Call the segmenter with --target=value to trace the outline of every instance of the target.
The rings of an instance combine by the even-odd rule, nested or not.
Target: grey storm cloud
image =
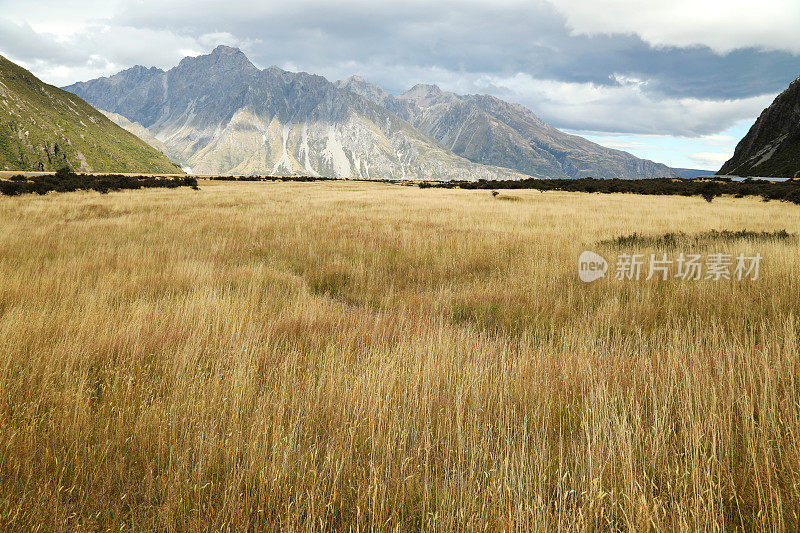
[[[259,67],[273,65],[321,74],[335,81],[356,73],[397,93],[418,82],[439,83],[445,88],[462,92],[489,92],[523,103],[556,125],[575,129],[687,135],[712,133],[759,112],[760,107],[800,74],[800,56],[784,51],[748,45],[723,52],[702,44],[679,46],[649,43],[632,31],[576,33],[563,9],[550,2],[505,0],[420,2],[312,1],[278,2],[147,0],[125,3],[120,0],[110,16],[93,15],[90,2],[84,6],[85,20],[80,30],[58,36],[34,30],[23,21],[0,18],[0,51],[52,75],[54,80],[65,83],[114,72],[137,63],[169,68],[185,55],[205,53],[219,43],[240,46]]]
[[[779,91],[800,74],[800,56],[781,51],[768,51],[750,47],[720,55],[707,46],[675,47],[653,46],[634,34],[573,34],[567,26],[566,18],[549,3],[536,1],[504,7],[466,2],[416,3],[363,3],[295,2],[290,5],[271,3],[246,10],[230,9],[210,18],[207,14],[221,9],[214,2],[190,9],[179,3],[166,12],[154,3],[151,8],[138,4],[117,15],[119,24],[177,30],[193,34],[222,32],[262,42],[250,51],[255,60],[266,64],[286,62],[317,70],[354,61],[364,64],[397,64],[471,73],[510,75],[521,72],[545,79],[605,85],[617,84],[615,73],[648,79],[648,90],[661,92],[665,96],[723,99],[742,98]],[[409,80],[385,80],[395,92],[407,87]]]
[[[19,60],[30,61],[36,61],[45,58],[51,61],[66,65],[78,65],[84,62],[86,58],[81,54],[73,53],[70,49],[58,45],[52,37],[38,34],[27,23],[13,21],[0,17],[0,51],[13,56]]]

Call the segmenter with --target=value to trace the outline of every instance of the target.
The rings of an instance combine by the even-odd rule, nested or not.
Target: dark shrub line
[[[411,180],[389,179],[380,179],[331,177],[321,176],[307,176],[303,175],[287,176],[246,175],[220,175],[216,176],[204,176],[202,178],[217,181],[272,182],[278,181],[291,182],[339,181],[354,182],[373,182],[406,185],[413,185],[417,183]]]
[[[540,179],[532,178],[517,180],[439,181],[420,181],[388,179],[343,178],[315,176],[245,176],[221,175],[206,178],[220,181],[303,182],[326,181],[358,181],[388,183],[402,185],[415,185],[421,188],[504,189],[534,189],[542,191],[554,190],[570,192],[603,193],[626,193],[648,195],[665,195],[700,196],[710,203],[716,197],[724,195],[732,195],[738,198],[746,196],[761,196],[765,201],[780,200],[800,204],[800,181],[796,180],[781,182],[747,179],[743,181],[734,181],[730,178],[722,177],[711,180],[703,180],[679,178],[654,178],[635,180],[583,178],[577,179]],[[508,200],[514,197],[502,196],[495,190],[492,194],[502,200]]]
[[[51,175],[44,175],[27,177],[22,175],[14,176],[6,181],[0,180],[0,194],[12,196],[21,194],[32,193],[43,195],[51,191],[62,192],[70,192],[80,190],[93,190],[105,193],[111,191],[159,187],[164,188],[174,188],[185,186],[197,189],[197,180],[193,177],[163,177],[147,176],[141,177],[125,176],[116,174],[96,175],[77,174],[67,169],[62,169]]]
[[[416,185],[420,188],[502,189],[533,189],[543,191],[554,191],[600,193],[623,193],[653,195],[701,196],[710,202],[717,196],[732,195],[738,198],[746,196],[761,196],[765,201],[778,200],[800,204],[800,181],[792,180],[781,182],[747,179],[743,181],[734,181],[729,178],[716,178],[712,180],[704,180],[673,178],[656,178],[636,180],[586,178],[576,179],[541,179],[531,178],[519,180],[439,181],[434,182],[387,179],[344,178],[317,176],[247,176],[219,175],[205,178],[216,181],[273,182],[356,181],[376,182],[403,185]],[[122,176],[118,174],[96,175],[77,174],[66,168],[52,174],[28,177],[20,175],[0,181],[0,194],[11,195],[30,193],[45,194],[50,191],[65,192],[81,190],[96,190],[102,193],[115,190],[149,188],[154,187],[173,188],[185,186],[197,189],[197,179],[193,177]]]
[[[793,180],[781,182],[747,179],[743,181],[734,181],[729,178],[722,178],[711,180],[704,180],[669,178],[656,178],[635,180],[583,178],[579,179],[531,179],[494,181],[480,180],[476,181],[426,182],[419,183],[420,188],[504,189],[534,189],[542,191],[556,191],[598,193],[627,193],[647,195],[664,195],[701,196],[710,202],[717,196],[726,195],[733,195],[737,197],[752,196],[760,196],[767,200],[780,200],[800,204],[800,181]]]

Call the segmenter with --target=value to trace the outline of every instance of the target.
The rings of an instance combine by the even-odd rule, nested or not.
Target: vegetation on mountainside
[[[796,178],[800,178],[800,133],[795,138],[784,141],[774,155],[770,158],[759,164],[754,165],[746,169],[747,175],[762,176],[774,176]],[[745,171],[745,169],[740,167],[732,172],[740,172]]]
[[[165,155],[118,126],[77,96],[42,82],[28,71],[0,56],[0,171],[54,171],[65,166],[80,171],[127,173],[137,172],[167,174],[183,174],[182,170]]]

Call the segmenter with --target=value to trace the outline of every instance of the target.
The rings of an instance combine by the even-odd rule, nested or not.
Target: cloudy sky
[[[324,1],[107,0],[103,2],[80,0],[0,0],[0,54],[23,65],[47,82],[60,85],[107,75],[137,64],[170,68],[184,56],[206,53],[221,43],[240,47],[260,67],[275,65],[288,70],[313,72],[334,80],[357,74],[397,94],[421,81],[460,93],[488,93],[526,105],[551,124],[600,143],[678,167],[717,169],[732,153],[734,147],[764,107],[800,73],[800,0],[596,0]]]

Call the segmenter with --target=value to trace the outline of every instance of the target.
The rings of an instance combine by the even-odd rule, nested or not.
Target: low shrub
[[[624,193],[648,195],[702,196],[708,202],[719,196],[730,195],[740,198],[747,196],[761,196],[765,201],[774,200],[786,201],[800,205],[800,180],[791,180],[780,182],[748,179],[741,181],[734,181],[729,178],[716,178],[709,180],[670,178],[657,178],[633,180],[584,178],[576,179],[544,179],[529,178],[521,180],[428,182],[424,187],[501,190],[506,189],[533,189],[543,191],[555,191],[597,193]]]
[[[27,177],[22,175],[14,176],[7,180],[0,180],[0,194],[12,196],[21,194],[32,193],[43,195],[51,191],[62,192],[70,192],[80,190],[94,190],[103,193],[120,190],[161,187],[166,188],[174,188],[185,186],[198,190],[197,179],[191,176],[181,177],[133,176],[127,176],[116,174],[99,175],[77,174],[67,168],[63,168],[52,174],[31,176]]]

